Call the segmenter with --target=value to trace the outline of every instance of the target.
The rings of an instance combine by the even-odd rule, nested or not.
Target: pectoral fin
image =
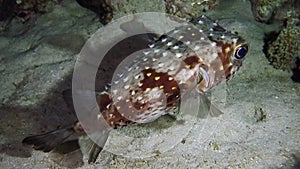
[[[200,103],[199,106],[199,111],[198,116],[199,118],[216,117],[217,117],[224,113],[218,108],[210,101],[206,95],[202,94],[200,94],[199,99],[200,100],[199,103]]]

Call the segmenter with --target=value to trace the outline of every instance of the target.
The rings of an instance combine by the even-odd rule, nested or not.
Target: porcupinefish
[[[161,36],[155,41],[149,44],[149,49],[146,49],[139,53],[130,65],[124,66],[117,78],[113,81],[110,89],[97,95],[97,100],[100,112],[98,116],[102,118],[112,129],[134,124],[148,123],[155,120],[165,114],[171,114],[180,106],[181,96],[188,92],[197,92],[201,94],[207,91],[222,82],[230,79],[239,69],[248,51],[248,46],[244,39],[236,34],[226,30],[220,26],[217,22],[204,15],[190,21],[192,24],[183,25]],[[82,128],[79,121],[74,126],[64,129],[56,130],[45,134],[34,136],[30,136],[24,139],[23,143],[34,145],[34,148],[45,151],[50,151],[58,145],[66,140],[75,133],[83,133]],[[102,148],[94,144],[89,158],[89,162],[94,162]],[[104,139],[104,144],[107,138],[107,134]]]

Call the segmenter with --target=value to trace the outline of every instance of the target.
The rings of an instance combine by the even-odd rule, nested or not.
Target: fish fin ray
[[[217,106],[211,103],[209,112],[209,116],[212,117],[217,117],[223,114],[224,114]]]
[[[224,114],[221,110],[212,103],[211,102],[207,97],[206,95],[202,94],[200,94],[200,100],[198,116],[199,118],[216,117],[220,116],[220,115]]]

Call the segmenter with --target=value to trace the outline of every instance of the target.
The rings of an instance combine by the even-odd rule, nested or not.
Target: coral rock
[[[274,68],[279,69],[291,71],[295,66],[295,62],[297,57],[299,57],[300,53],[300,28],[298,24],[294,21],[290,19],[287,23],[286,27],[279,32],[280,33],[275,33],[273,32],[267,35],[266,35],[265,39],[264,52],[266,56],[270,63]],[[278,35],[277,37],[275,36]]]

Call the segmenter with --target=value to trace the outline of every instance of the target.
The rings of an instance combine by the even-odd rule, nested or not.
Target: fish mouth
[[[205,82],[205,87],[208,88],[209,87],[210,79],[208,72],[201,67],[199,69],[203,78],[203,79]]]

